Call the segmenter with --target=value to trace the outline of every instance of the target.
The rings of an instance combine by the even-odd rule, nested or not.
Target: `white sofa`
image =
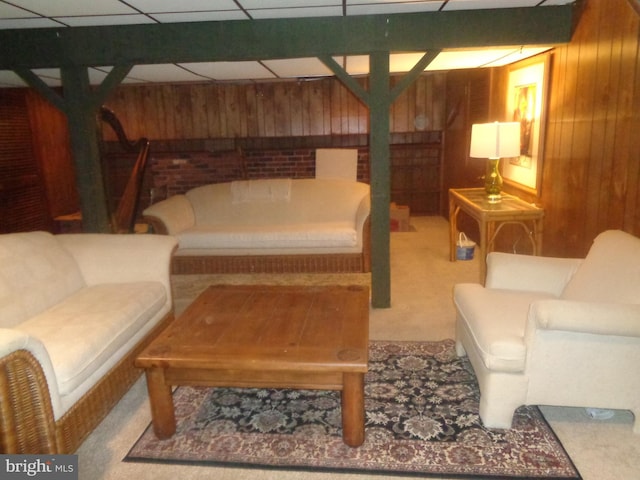
[[[43,231],[0,235],[0,381],[0,451],[4,453],[72,453],[138,377],[142,371],[133,367],[133,359],[142,346],[174,317],[169,272],[170,257],[177,244],[175,238],[146,235],[77,234],[53,235]]]
[[[500,253],[492,253],[488,255],[486,285],[472,284],[459,284],[454,287],[454,301],[457,311],[456,342],[458,355],[468,355],[480,385],[480,417],[488,428],[510,428],[515,408],[528,404],[631,410],[635,414],[634,432],[640,433],[640,239],[621,231],[606,231],[597,236],[585,259],[562,259]]]
[[[143,215],[156,233],[174,235],[180,244],[172,261],[172,273],[291,272],[366,272],[370,269],[370,245],[369,230],[370,196],[368,184],[344,179],[259,179],[204,185],[157,203],[144,210]]]

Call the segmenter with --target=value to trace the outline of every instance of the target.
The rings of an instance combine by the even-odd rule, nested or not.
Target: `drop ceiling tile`
[[[20,18],[37,17],[38,15],[8,4],[4,3],[0,3],[0,19],[11,18]]]
[[[244,20],[248,17],[240,10],[229,10],[225,11],[188,12],[164,13],[154,13],[149,15],[161,23],[174,23],[185,22],[208,21]]]
[[[342,6],[326,6],[311,7],[295,7],[283,9],[270,9],[266,8],[260,9],[248,9],[248,13],[255,19],[284,18],[297,18],[310,17],[333,16],[342,16]]]
[[[444,7],[442,11],[460,10],[485,9],[504,8],[527,7],[534,7],[538,4],[540,0],[450,0]]]
[[[58,22],[45,18],[39,17],[37,18],[9,19],[0,19],[0,30],[11,29],[20,29],[39,28],[58,27],[63,26]]]
[[[11,0],[13,4],[42,15],[51,17],[62,16],[93,15],[108,15],[137,13],[137,12],[118,0],[102,0],[98,1],[94,0],[50,0],[46,1],[42,0]]]
[[[331,16],[342,16],[342,0],[239,0],[238,2],[254,19],[277,18],[293,18],[308,17]]]
[[[58,79],[58,81],[61,77],[61,73],[59,68],[43,68],[39,69],[33,69],[32,71],[36,74],[42,77],[46,77],[56,79]]]
[[[369,73],[369,55],[359,55],[357,56],[348,56],[346,60],[346,71],[351,75],[364,75]]]
[[[509,52],[498,51],[492,50],[466,51],[442,51],[426,68],[427,71],[443,71],[456,69],[473,68],[481,67],[507,54]]]
[[[126,77],[132,80],[138,80],[148,82],[175,82],[202,81],[203,78],[173,64],[159,64],[155,65],[135,65]]]
[[[109,72],[111,71],[112,67],[97,67],[93,68],[88,69],[90,84],[93,85],[100,85],[104,80]],[[127,77],[121,81],[122,84],[134,84],[145,83],[146,80],[129,77]]]
[[[215,80],[225,81],[230,80],[242,80],[251,79],[255,80],[275,78],[274,74],[258,62],[248,61],[240,61],[236,62],[185,63],[179,65],[199,75]]]
[[[26,84],[15,72],[7,70],[2,70],[0,73],[0,87],[24,87]]]
[[[408,53],[390,54],[390,72],[397,73],[402,73],[410,71],[418,62],[424,55],[424,51],[419,53]]]
[[[327,67],[317,58],[295,58],[297,59],[275,60],[267,60],[262,62],[280,78],[285,78],[308,77],[333,75],[333,72]]]
[[[256,9],[260,8],[277,9],[281,8],[283,9],[303,7],[314,7],[323,5],[326,6],[337,6],[341,7],[342,3],[342,0],[238,0],[238,2],[244,9]]]
[[[34,69],[32,72],[39,76],[44,83],[52,87],[60,87],[62,83],[60,79],[60,69]],[[27,83],[18,75],[12,71],[0,71],[0,84],[6,81],[15,86],[27,86]]]
[[[134,15],[113,15],[91,16],[63,17],[56,17],[55,19],[71,27],[86,26],[126,25],[137,24],[143,24],[154,23],[154,21],[145,15],[138,14]]]
[[[344,69],[346,70],[346,61],[347,57],[343,55],[339,55],[337,56],[333,56],[332,59],[339,65]]]
[[[490,67],[498,67],[507,65],[516,62],[520,61],[538,54],[542,53],[551,49],[551,47],[527,47],[523,48],[517,48],[510,52],[496,59],[492,62],[488,63],[483,66]]]
[[[428,71],[444,71],[457,69],[478,68],[495,67],[507,65],[514,62],[520,61],[550,49],[552,47],[505,47],[503,48],[491,48],[467,50],[461,50],[443,51],[436,58],[425,70]]]
[[[439,6],[446,2],[444,0],[346,0],[347,6],[355,5],[374,4],[379,5],[383,4],[387,4],[394,5],[392,4],[415,3],[430,4],[434,4]]]
[[[370,2],[356,3],[350,2],[347,7],[347,15],[389,14],[437,11],[441,7],[444,2],[440,1],[416,2],[396,2],[382,3],[384,2],[374,3]]]
[[[127,3],[145,13],[166,13],[206,11],[240,10],[233,0],[187,0],[127,0]]]
[[[89,68],[88,70],[89,80],[91,85],[97,85],[101,84],[106,77],[108,72],[108,70],[103,71],[102,69],[98,68]]]
[[[410,71],[424,55],[424,52],[420,53],[401,53],[391,54],[389,64],[391,74],[392,73],[402,73]],[[369,58],[366,54],[361,56],[349,56],[347,59],[347,70],[350,75],[363,75],[369,73]]]

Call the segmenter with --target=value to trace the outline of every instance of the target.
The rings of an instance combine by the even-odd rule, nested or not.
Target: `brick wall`
[[[146,174],[147,180],[145,184],[151,187],[166,188],[167,196],[183,193],[197,186],[213,183],[219,183],[245,179],[274,178],[313,178],[315,174],[315,149],[273,149],[261,151],[224,152],[191,152],[178,155],[170,153],[152,154]],[[359,149],[358,158],[358,180],[368,183],[369,179],[368,168],[368,149]]]
[[[247,179],[270,178],[313,178],[315,174],[315,152],[317,148],[354,148],[358,150],[358,161],[357,180],[370,183],[370,167],[368,141],[368,135],[268,138],[212,139],[172,141],[152,141],[149,159],[140,195],[138,213],[152,203],[201,185]],[[106,176],[113,205],[117,205],[136,158],[134,154],[124,153],[117,142],[103,142],[103,149],[105,161]],[[428,145],[439,144],[441,139],[440,132],[392,134],[392,158],[404,148],[424,150]]]

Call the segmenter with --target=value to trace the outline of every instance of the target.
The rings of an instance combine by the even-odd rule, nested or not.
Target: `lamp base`
[[[503,181],[499,171],[499,159],[489,159],[485,176],[485,190],[488,202],[493,204],[501,202],[501,192]]]

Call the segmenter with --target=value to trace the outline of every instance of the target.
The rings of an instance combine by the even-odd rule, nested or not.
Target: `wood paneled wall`
[[[175,140],[219,138],[322,136],[368,134],[368,109],[338,80],[333,77],[313,80],[248,83],[236,83],[120,86],[105,103],[118,115],[128,135],[132,138],[145,136],[151,140]],[[407,132],[437,130],[443,129],[445,75],[441,73],[423,74],[411,87],[402,93],[393,105],[390,115],[392,132]],[[102,136],[107,141],[115,141],[115,135],[106,128]],[[368,78],[359,78],[359,82],[367,89]],[[392,84],[398,80],[394,77]]]
[[[640,17],[627,0],[585,0],[582,13],[571,43],[553,49],[551,67],[541,192],[538,197],[507,184],[503,190],[540,205],[545,209],[543,254],[547,256],[580,257],[587,253],[594,238],[606,229],[621,229],[640,237],[640,106]],[[454,107],[455,94],[470,88],[466,96],[482,90],[487,79],[491,81],[488,116],[473,121],[500,120],[504,118],[508,70],[504,68],[488,72],[450,72],[448,79],[448,110]],[[480,179],[474,186],[468,172],[468,149],[453,157],[451,141],[468,142],[468,131],[454,126],[446,132],[446,187],[482,186]],[[507,240],[507,246],[518,241],[515,237]]]
[[[105,103],[118,117],[128,137],[133,140],[143,136],[151,140],[151,160],[144,185],[163,185],[169,195],[212,181],[228,181],[237,168],[230,172],[224,158],[240,156],[250,163],[251,174],[304,176],[314,176],[314,148],[358,148],[367,164],[358,163],[358,180],[369,180],[368,149],[369,111],[336,77],[313,80],[243,83],[152,85],[124,85],[118,88]],[[437,213],[440,208],[440,182],[428,191],[406,197],[405,193],[414,190],[416,182],[432,173],[439,181],[440,169],[440,131],[443,127],[446,74],[430,73],[422,75],[397,98],[390,111],[391,142],[398,145],[415,144],[415,148],[436,149],[436,167],[424,166],[434,172],[421,172],[393,190],[392,200],[403,204],[409,202],[414,212]],[[104,127],[102,131],[110,182],[115,183],[110,189],[113,203],[119,198],[120,184],[124,185],[131,161],[129,154],[122,158],[118,147],[114,148],[116,136],[112,129]],[[301,156],[311,161],[311,171],[303,161],[292,170],[290,162]],[[358,82],[366,89],[368,85],[368,78],[359,78]],[[398,149],[392,149],[392,165],[396,158]],[[393,76],[390,88],[402,77]]]
[[[0,97],[0,233],[5,233],[46,229],[52,228],[47,209],[47,200],[42,177],[32,143],[32,126],[30,122],[26,99],[23,90],[6,89]]]
[[[584,256],[598,233],[608,229],[621,229],[640,236],[640,102],[640,17],[627,0],[587,0],[571,44],[554,49],[553,55],[541,195],[537,200],[545,209],[544,254],[562,256]]]
[[[79,208],[79,197],[76,185],[76,179],[74,166],[70,148],[70,142],[66,115],[33,90],[29,89],[26,93],[26,97],[32,129],[33,148],[41,170],[50,212],[51,218],[76,212]]]
[[[626,0],[588,0],[573,39],[570,45],[556,49],[553,60],[541,201],[545,208],[545,253],[557,255],[586,254],[595,235],[607,229],[621,229],[640,236],[640,120],[640,16]]]

